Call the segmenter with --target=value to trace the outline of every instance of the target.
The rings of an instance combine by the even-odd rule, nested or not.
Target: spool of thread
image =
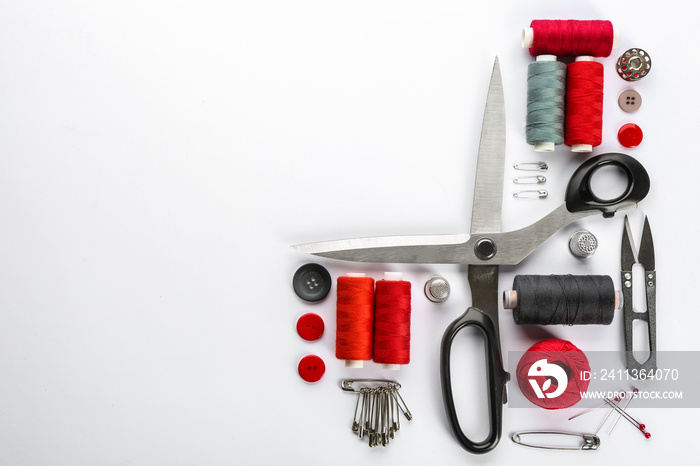
[[[553,338],[540,341],[529,348],[520,360],[517,367],[516,376],[520,390],[526,398],[534,404],[546,409],[560,409],[572,406],[582,399],[582,394],[588,390],[590,366],[586,355],[569,341]]]
[[[603,65],[595,61],[592,56],[579,57],[567,66],[566,94],[565,144],[571,147],[572,152],[591,152],[593,147],[599,145],[602,141],[603,87],[603,78],[604,74]]]
[[[402,273],[385,273],[385,279],[376,282],[374,337],[374,362],[383,364],[384,369],[398,370],[400,366],[410,363],[410,328],[411,306],[411,283],[402,279]]]
[[[615,289],[611,276],[595,275],[517,275],[514,279],[512,290],[504,291],[503,298],[504,309],[513,309],[513,318],[516,324],[557,325],[588,325],[593,324],[608,325],[612,322],[615,310],[619,308],[622,300],[622,294]]]
[[[529,28],[522,29],[522,48],[528,48],[532,56],[546,55],[567,56],[581,56],[585,55],[599,57],[605,57],[609,56],[613,48],[616,48],[619,42],[618,32],[614,28],[610,21],[602,20],[533,20]]]
[[[567,68],[565,64],[557,61],[555,55],[541,55],[532,63],[528,66],[527,89],[527,110],[526,139],[529,144],[534,145],[534,150],[540,152],[554,152],[555,146],[564,143],[564,137],[566,74]]]
[[[360,273],[354,273],[337,279],[336,349],[336,359],[345,360],[345,366],[349,368],[363,368],[363,361],[368,361],[372,359],[373,347],[374,299],[374,280]]]

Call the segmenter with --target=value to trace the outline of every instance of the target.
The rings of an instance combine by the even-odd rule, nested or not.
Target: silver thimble
[[[570,250],[574,256],[585,259],[593,255],[597,248],[598,243],[596,238],[593,234],[586,230],[579,230],[572,235],[569,242],[569,246]]]
[[[424,289],[425,295],[431,302],[438,303],[442,303],[449,297],[450,287],[446,279],[440,276],[432,276],[426,283]]]

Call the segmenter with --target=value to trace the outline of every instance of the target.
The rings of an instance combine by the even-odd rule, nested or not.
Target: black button
[[[315,302],[321,300],[329,293],[331,286],[331,278],[329,272],[321,265],[314,263],[310,263],[304,265],[297,270],[293,278],[293,285],[295,293],[302,299],[309,302]]]

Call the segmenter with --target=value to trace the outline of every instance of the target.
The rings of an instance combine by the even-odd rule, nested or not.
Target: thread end
[[[593,146],[589,144],[573,144],[571,147],[571,151],[574,152],[579,153],[583,153],[592,152],[592,148]]]
[[[403,276],[402,272],[385,272],[384,276],[384,280],[391,281],[402,281]]]
[[[363,361],[359,360],[345,360],[345,367],[348,368],[363,368]]]
[[[503,292],[503,303],[504,309],[515,309],[517,306],[517,291],[513,290],[507,290]]]
[[[522,48],[527,48],[527,49],[531,48],[534,42],[534,29],[532,28],[523,28],[522,33],[521,40]]]
[[[534,146],[534,150],[537,152],[553,152],[555,149],[555,143],[553,142],[541,142],[539,143],[535,143]]]
[[[382,367],[383,369],[388,370],[392,370],[397,371],[400,369],[401,365],[397,364],[383,364]]]

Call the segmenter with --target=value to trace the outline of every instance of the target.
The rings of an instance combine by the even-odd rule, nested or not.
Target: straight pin
[[[623,409],[623,412],[619,413],[618,417],[617,418],[610,430],[608,434],[609,435],[611,435],[614,429],[618,423],[624,413],[633,399],[639,391],[637,388],[634,388],[632,394],[629,398]]]
[[[572,420],[583,415],[600,408],[605,406],[609,404],[606,400],[603,405],[594,407],[588,409],[569,418],[568,420]],[[615,397],[615,401],[619,403],[620,401],[620,397]]]
[[[615,405],[614,404],[613,409],[614,409],[621,413],[621,415],[639,430],[642,432],[647,439],[651,437],[650,433],[646,432],[646,426],[633,418],[628,414],[622,410],[619,406]],[[606,400],[608,398],[603,398]]]
[[[617,403],[612,401],[609,401],[610,404],[612,408],[608,413],[604,419],[603,421],[595,432],[594,435],[598,436],[597,435],[609,418],[615,409],[617,405]],[[607,398],[606,401],[608,401]]]

